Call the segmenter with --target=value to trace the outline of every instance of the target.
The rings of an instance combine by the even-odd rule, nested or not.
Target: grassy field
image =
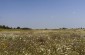
[[[58,30],[2,30],[1,28],[0,33],[0,55],[85,55],[85,30],[83,29],[74,29]]]

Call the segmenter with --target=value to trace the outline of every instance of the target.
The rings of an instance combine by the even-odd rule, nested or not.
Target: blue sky
[[[85,0],[0,0],[0,25],[6,25],[14,27],[21,26],[19,27],[23,27],[38,28],[56,28],[65,27],[70,28],[81,27],[85,27]]]

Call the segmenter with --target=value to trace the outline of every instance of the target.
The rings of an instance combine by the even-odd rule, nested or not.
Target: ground
[[[85,55],[85,30],[83,29],[64,29],[66,30],[61,29],[57,30],[58,29],[54,30],[4,30],[0,29],[0,55]]]

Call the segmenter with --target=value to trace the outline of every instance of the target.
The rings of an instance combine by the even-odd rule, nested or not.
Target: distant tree
[[[44,30],[48,30],[46,27]]]
[[[2,28],[2,25],[0,25],[0,28]]]
[[[67,28],[61,28],[64,29],[69,29]]]
[[[33,30],[30,28],[19,28],[21,27],[13,28],[8,26],[2,25],[0,25],[0,28],[5,29],[18,29],[29,30]]]
[[[33,30],[30,28],[22,28],[20,29],[27,30]]]
[[[15,28],[18,29],[20,29],[20,27]]]
[[[9,27],[4,25],[0,25],[0,28],[5,29],[13,29]]]
[[[64,27],[62,28],[59,29],[69,29]]]
[[[5,29],[6,29],[6,26],[5,25],[1,26]]]
[[[12,29],[10,27],[6,26],[5,29]]]

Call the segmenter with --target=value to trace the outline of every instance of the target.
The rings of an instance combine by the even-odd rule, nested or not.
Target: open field
[[[83,29],[68,29],[64,30],[0,30],[0,55],[85,55],[85,30]]]

